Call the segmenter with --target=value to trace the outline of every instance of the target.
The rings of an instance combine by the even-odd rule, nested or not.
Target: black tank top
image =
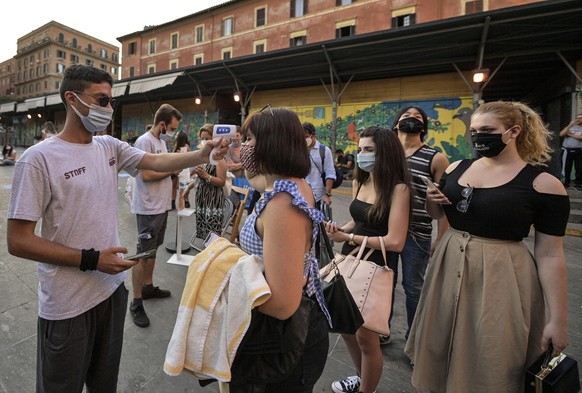
[[[379,221],[371,221],[368,217],[368,212],[373,205],[357,199],[361,185],[359,185],[356,197],[351,203],[349,208],[350,214],[356,224],[352,232],[355,235],[361,235],[371,237],[385,236],[388,232],[388,214]],[[368,260],[373,261],[380,265],[384,265],[384,261],[380,249],[373,252]],[[352,246],[345,242],[342,248],[342,254],[345,255],[349,254],[356,246]],[[387,252],[387,261],[391,260],[391,258],[398,258],[398,254],[391,252]],[[364,252],[364,256],[367,252],[367,251]]]
[[[542,171],[528,163],[514,178],[504,185],[488,188],[474,188],[467,211],[462,214],[457,208],[458,202],[463,199],[461,192],[465,187],[458,183],[459,177],[474,163],[474,159],[462,160],[457,167],[450,173],[444,175],[441,181],[441,189],[450,201],[452,205],[442,205],[451,226],[455,229],[468,232],[474,235],[489,238],[519,241],[528,236],[532,224],[537,231],[554,236],[564,236],[569,214],[570,204],[568,196],[540,193],[533,188],[533,181]]]

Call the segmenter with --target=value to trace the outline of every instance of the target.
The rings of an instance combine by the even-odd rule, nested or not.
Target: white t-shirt
[[[144,182],[139,174],[135,176],[135,182],[133,191],[131,212],[135,214],[148,215],[154,215],[164,213],[171,209],[172,186],[172,182],[169,176],[157,181],[149,182]],[[148,153],[158,154],[167,152],[167,147],[165,142],[157,138],[149,131],[139,137],[133,146]]]
[[[145,153],[109,136],[95,136],[90,144],[77,144],[64,141],[58,137],[48,139],[27,149],[15,166],[8,215],[8,219],[17,219],[36,222],[42,218],[40,236],[53,242],[77,249],[91,249],[99,250],[120,245],[118,230],[118,172],[125,169],[134,169],[139,163]],[[39,286],[38,290],[39,316],[51,320],[60,320],[75,317],[94,307],[110,296],[125,279],[126,272],[112,275],[96,271],[81,272],[78,267],[61,266],[38,262]]]
[[[582,136],[582,126],[574,125],[569,129],[569,130],[567,135],[563,142],[562,146],[566,148],[582,148],[582,140],[577,139],[570,136],[571,135]]]

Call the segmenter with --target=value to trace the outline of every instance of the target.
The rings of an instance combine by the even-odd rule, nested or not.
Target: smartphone
[[[156,249],[152,249],[145,252],[139,253],[134,255],[126,256],[122,259],[131,260],[135,260],[151,258],[154,254],[156,251]]]
[[[419,177],[424,183],[427,187],[428,188],[438,189],[438,188],[434,182],[427,177],[423,175],[419,175]]]

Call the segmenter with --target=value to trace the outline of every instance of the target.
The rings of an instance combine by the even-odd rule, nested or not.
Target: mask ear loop
[[[513,137],[513,130],[515,127],[515,125],[514,125],[504,132],[503,135],[507,133],[510,133],[509,140],[506,142],[505,143],[506,145],[510,143],[514,138]]]

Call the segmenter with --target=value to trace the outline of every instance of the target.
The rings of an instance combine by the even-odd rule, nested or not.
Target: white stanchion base
[[[173,254],[171,258],[166,262],[170,264],[175,264],[179,265],[188,266],[190,265],[195,256],[196,255],[186,255],[184,254],[180,255],[179,260],[177,254]]]

